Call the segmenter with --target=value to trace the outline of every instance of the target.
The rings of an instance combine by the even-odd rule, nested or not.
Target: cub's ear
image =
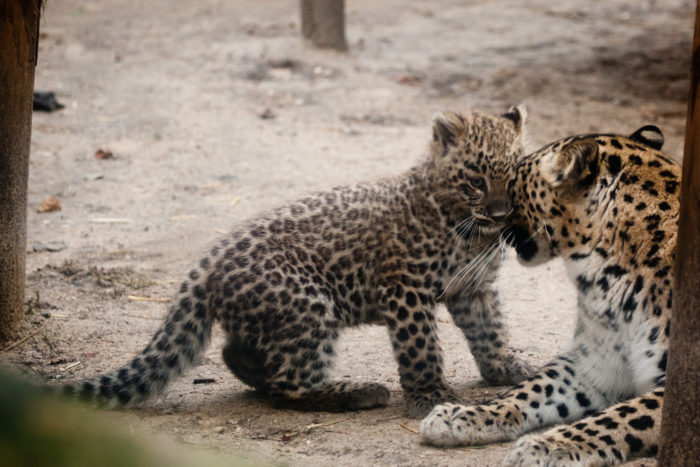
[[[521,105],[510,107],[507,113],[503,114],[501,117],[508,120],[512,121],[518,133],[523,131],[525,121],[527,117],[527,113],[526,108],[524,104],[519,104]]]
[[[657,126],[651,125],[647,125],[640,128],[630,135],[629,139],[646,145],[656,150],[661,150],[664,143],[664,137],[661,131]]]
[[[593,138],[585,138],[572,141],[563,147],[548,155],[542,162],[542,172],[543,178],[549,182],[552,186],[557,187],[566,184],[573,183],[580,187],[588,186],[593,182],[598,173],[597,167],[598,161],[598,144]]]
[[[432,120],[433,126],[433,144],[435,155],[442,157],[446,156],[450,147],[455,146],[458,138],[464,134],[465,130],[465,120],[459,115],[452,112],[442,112],[435,115]]]

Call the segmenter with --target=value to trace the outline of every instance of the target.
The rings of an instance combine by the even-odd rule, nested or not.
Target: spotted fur
[[[491,287],[500,258],[499,235],[511,208],[507,184],[522,153],[524,109],[514,108],[504,116],[444,113],[435,117],[430,157],[403,176],[371,184],[333,189],[301,200],[245,224],[213,246],[184,281],[165,321],[146,348],[126,366],[108,375],[68,386],[68,392],[114,404],[137,403],[156,393],[193,363],[208,345],[213,323],[219,321],[228,336],[222,359],[240,380],[259,391],[318,409],[340,410],[369,408],[387,403],[389,391],[381,384],[329,381],[327,375],[334,353],[334,343],[343,328],[372,323],[387,324],[410,415],[424,415],[437,403],[457,399],[444,378],[434,307],[443,300],[467,338],[484,379],[499,384],[524,380],[529,369],[509,351],[495,292]]]
[[[422,441],[443,446],[486,443],[513,439],[543,426],[562,424],[540,434],[521,437],[503,464],[510,466],[552,465],[597,466],[616,464],[638,455],[654,455],[658,449],[672,302],[673,266],[679,208],[680,166],[652,147],[660,148],[663,138],[657,127],[643,127],[629,138],[606,135],[577,136],[556,142],[526,157],[519,165],[513,185],[517,252],[520,262],[529,266],[560,256],[578,292],[578,314],[574,339],[568,350],[545,366],[539,373],[487,405],[468,407],[450,404],[437,406],[421,424]]]

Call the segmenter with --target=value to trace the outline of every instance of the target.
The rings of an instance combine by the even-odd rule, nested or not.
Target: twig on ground
[[[404,429],[414,434],[418,434],[421,433],[417,430],[403,423],[399,423],[399,426]]]
[[[61,371],[66,371],[79,365],[83,362],[80,361],[76,361],[76,362],[70,364],[59,370]]]
[[[124,314],[124,316],[142,319],[153,320],[161,321],[164,319],[161,317],[151,317],[143,315],[128,314]]]
[[[164,303],[169,302],[172,300],[168,298],[160,298],[146,297],[140,296],[128,295],[128,299],[132,301],[136,301],[153,302]]]
[[[391,421],[402,418],[405,416],[399,415],[391,417],[382,419],[376,419],[374,422],[375,424],[384,422]]]
[[[97,223],[130,223],[131,221],[130,219],[126,218],[93,218],[90,222]]]
[[[18,346],[31,338],[38,333],[43,329],[43,325],[27,336],[12,344],[1,350],[3,351],[0,352],[5,352],[10,350]]]
[[[346,417],[342,419],[338,419],[330,422],[322,423],[313,423],[309,425],[298,431],[284,434],[281,438],[282,441],[290,441],[295,438],[301,435],[306,434],[313,430],[330,426],[348,420]]]

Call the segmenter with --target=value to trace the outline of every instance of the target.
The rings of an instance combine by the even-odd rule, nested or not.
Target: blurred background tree
[[[305,39],[310,40],[313,45],[320,48],[328,48],[343,51],[348,49],[345,33],[345,12],[344,0],[301,0],[300,6],[301,11],[302,34]]]

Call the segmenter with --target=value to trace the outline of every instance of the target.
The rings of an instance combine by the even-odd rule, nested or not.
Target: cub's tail
[[[214,316],[208,305],[204,281],[200,279],[199,271],[193,270],[190,274],[191,281],[186,281],[181,285],[180,291],[165,320],[144,350],[129,363],[123,367],[107,375],[69,384],[63,387],[63,392],[81,399],[112,407],[136,404],[162,391],[169,382],[182,374],[186,368],[193,366],[209,344]]]

